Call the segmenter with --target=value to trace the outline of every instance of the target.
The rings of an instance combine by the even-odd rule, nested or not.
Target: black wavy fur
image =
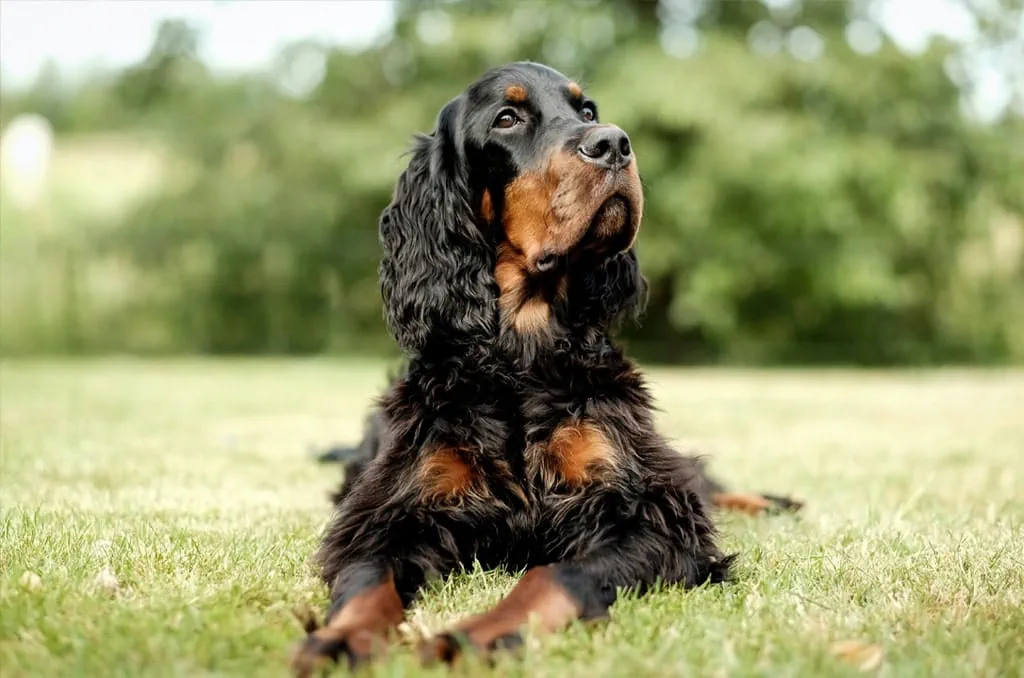
[[[378,224],[382,251],[380,278],[387,326],[408,358],[403,372],[389,386],[372,415],[367,435],[355,453],[332,452],[323,459],[346,457],[346,481],[335,497],[336,510],[316,557],[333,602],[351,598],[354,571],[390,571],[403,605],[409,605],[428,577],[443,576],[474,564],[513,571],[551,564],[556,575],[573,582],[571,594],[594,615],[608,608],[621,590],[643,591],[656,582],[690,587],[728,580],[732,559],[717,546],[716,529],[704,498],[715,485],[697,459],[677,454],[655,430],[649,393],[641,375],[612,339],[616,324],[642,312],[646,288],[634,250],[592,255],[567,253],[554,273],[564,282],[564,292],[549,299],[550,317],[541,332],[517,332],[502,324],[495,270],[499,249],[505,242],[503,192],[542,153],[573,146],[596,126],[550,94],[565,91],[565,77],[539,64],[516,63],[489,72],[441,109],[433,134],[417,137],[411,157]],[[557,428],[584,423],[597,427],[614,451],[613,469],[599,480],[581,485],[565,482],[544,450]],[[501,93],[509,83],[523,83],[538,110],[530,136],[489,132]],[[434,497],[425,492],[423,469],[437,450],[455,450],[474,483],[458,496]],[[493,215],[480,213],[485,190],[493,201]]]

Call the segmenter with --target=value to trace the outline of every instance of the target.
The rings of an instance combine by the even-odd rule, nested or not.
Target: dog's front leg
[[[507,596],[489,611],[466,619],[452,629],[426,641],[421,648],[422,659],[427,662],[438,661],[453,662],[465,649],[485,653],[499,649],[510,649],[522,643],[521,632],[525,626],[532,623],[540,633],[557,631],[576,620],[592,620],[604,618],[615,595],[602,597],[592,578],[571,565],[558,564],[531,568]]]
[[[540,633],[556,631],[577,620],[587,621],[605,618],[621,589],[644,591],[657,581],[689,587],[709,581],[718,583],[728,577],[731,558],[721,554],[712,542],[713,531],[697,495],[687,489],[669,486],[644,488],[643,494],[631,492],[621,495],[601,491],[590,501],[578,501],[578,513],[566,513],[563,521],[554,526],[558,548],[564,548],[565,558],[555,563],[530,569],[503,600],[490,610],[467,619],[426,642],[422,648],[424,661],[439,660],[451,662],[465,650],[483,653],[520,645],[522,629],[531,624]],[[623,516],[620,507],[629,500],[636,511],[630,516]]]

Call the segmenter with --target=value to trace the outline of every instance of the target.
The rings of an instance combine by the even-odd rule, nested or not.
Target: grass
[[[759,519],[729,516],[722,523],[726,546],[743,554],[738,582],[685,593],[668,589],[616,604],[611,622],[529,641],[521,658],[500,660],[492,675],[557,677],[768,676],[1023,676],[1024,663],[1024,373],[964,371],[881,373],[832,372],[653,371],[663,431],[713,457],[713,469],[736,486],[795,493],[809,502],[802,516]],[[334,361],[123,361],[7,362],[2,369],[2,461],[0,465],[0,672],[4,676],[282,676],[292,647],[302,637],[291,609],[326,600],[307,562],[328,515],[326,494],[338,478],[310,461],[307,446],[356,438],[368,400],[383,383],[383,365]],[[433,629],[494,602],[515,580],[502,573],[470,572],[431,589],[411,613],[413,625]],[[409,651],[400,651],[370,671],[381,676],[446,675],[442,669],[420,670]],[[471,665],[459,675],[488,675]]]

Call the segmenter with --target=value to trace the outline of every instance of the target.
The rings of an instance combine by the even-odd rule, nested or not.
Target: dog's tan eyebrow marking
[[[527,91],[524,86],[516,84],[517,85],[512,85],[506,88],[505,93],[507,100],[516,103],[524,103],[527,99]]]
[[[573,99],[581,99],[583,95],[583,91],[580,85],[574,81],[572,81],[567,84],[567,90]]]

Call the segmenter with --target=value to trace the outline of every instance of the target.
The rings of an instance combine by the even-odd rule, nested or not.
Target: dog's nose
[[[578,151],[585,161],[600,165],[608,169],[616,170],[628,166],[631,161],[631,147],[629,137],[621,128],[613,125],[604,125],[594,129],[584,137],[579,147]]]

